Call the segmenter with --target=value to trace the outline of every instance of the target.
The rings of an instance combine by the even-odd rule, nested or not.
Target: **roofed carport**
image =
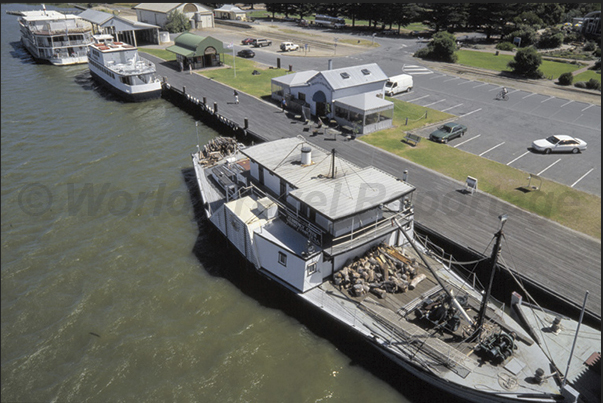
[[[337,122],[342,126],[351,126],[358,129],[358,134],[365,134],[393,127],[393,114],[394,104],[372,94],[359,94],[338,99],[334,101],[335,112],[334,117]]]

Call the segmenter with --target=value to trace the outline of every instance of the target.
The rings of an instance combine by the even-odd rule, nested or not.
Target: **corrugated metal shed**
[[[290,74],[283,76],[277,77],[272,79],[273,82],[289,86],[289,87],[302,86],[308,85],[308,80],[319,73],[315,70],[309,70],[307,71],[299,72]]]
[[[78,16],[83,19],[97,25],[101,25],[105,23],[111,19],[115,15],[108,13],[92,9],[87,9],[82,11]]]
[[[385,83],[388,79],[388,77],[376,63],[347,67],[331,70],[321,71],[316,77],[309,80],[311,82],[321,76],[327,81],[333,90],[336,90],[364,84],[382,81]]]
[[[245,149],[241,152],[297,189],[288,193],[293,197],[305,203],[330,220],[337,220],[370,209],[399,198],[413,191],[414,187],[386,173],[371,167],[361,168],[341,158],[335,158],[336,178],[330,178],[332,157],[330,153],[299,138],[288,138],[260,144]],[[301,145],[311,148],[312,164],[305,166],[301,165]]]
[[[393,108],[393,103],[378,97],[373,94],[360,94],[357,95],[341,98],[334,101],[335,106],[342,105],[346,106],[350,109],[355,110],[361,113],[365,112],[369,112],[377,110],[383,110]]]
[[[161,13],[168,13],[184,3],[140,3],[132,8],[136,9],[150,11]]]

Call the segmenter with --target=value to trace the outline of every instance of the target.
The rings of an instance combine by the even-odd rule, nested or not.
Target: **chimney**
[[[307,145],[303,145],[301,151],[301,162],[302,166],[311,165],[311,148]]]
[[[333,63],[332,59],[329,59],[328,62],[328,70],[332,70],[333,68]]]

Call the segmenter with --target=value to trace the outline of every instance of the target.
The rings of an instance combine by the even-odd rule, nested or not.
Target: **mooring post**
[[[248,129],[248,119],[246,116],[244,119],[244,129]]]
[[[218,111],[218,107],[217,102],[214,102],[214,113],[217,113]]]

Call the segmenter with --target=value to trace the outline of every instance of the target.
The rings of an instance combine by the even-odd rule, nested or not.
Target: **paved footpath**
[[[361,167],[372,165],[400,178],[404,170],[408,170],[408,182],[417,188],[414,199],[416,222],[459,244],[489,256],[492,246],[490,242],[499,225],[498,216],[505,213],[510,216],[505,226],[505,239],[502,244],[501,263],[518,271],[525,277],[549,290],[578,307],[582,305],[585,291],[590,291],[587,307],[588,312],[600,320],[601,316],[601,242],[597,240],[525,211],[480,191],[472,195],[463,193],[464,184],[360,141],[345,141],[341,135],[336,141],[329,140],[324,134],[312,135],[314,124],[306,125],[293,115],[283,112],[276,104],[253,97],[239,91],[240,104],[234,104],[233,88],[194,73],[175,71],[173,64],[146,54],[147,58],[156,63],[159,76],[166,77],[169,84],[178,89],[186,88],[186,92],[199,99],[206,97],[208,105],[213,106],[214,102],[218,104],[218,113],[243,126],[245,117],[249,123],[249,129],[264,136],[266,140],[302,135],[310,142],[327,150],[336,148],[339,155]],[[564,200],[556,200],[552,202],[568,202]]]

